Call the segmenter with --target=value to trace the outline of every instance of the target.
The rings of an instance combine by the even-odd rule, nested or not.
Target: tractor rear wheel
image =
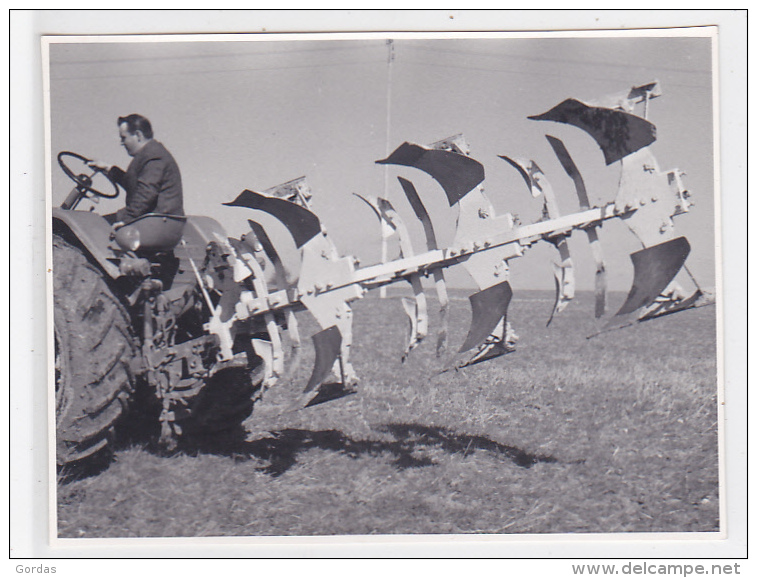
[[[58,465],[66,465],[98,454],[107,447],[113,434],[114,426],[127,409],[134,386],[131,363],[137,354],[137,346],[132,334],[128,313],[106,283],[102,272],[90,263],[81,251],[56,235],[53,240],[53,265],[56,421],[56,448]]]
[[[222,370],[209,379],[199,395],[190,402],[191,414],[179,423],[184,433],[190,436],[210,436],[238,430],[243,427],[243,422],[251,416],[262,381],[262,371],[258,372],[247,367],[237,367]]]

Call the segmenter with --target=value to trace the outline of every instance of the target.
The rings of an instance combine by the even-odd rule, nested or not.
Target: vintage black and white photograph
[[[51,462],[55,462],[54,533],[56,539],[376,536],[723,537],[724,530],[722,445],[722,365],[718,338],[720,267],[716,26],[675,29],[572,33],[46,36],[43,40],[47,134],[50,351]]]

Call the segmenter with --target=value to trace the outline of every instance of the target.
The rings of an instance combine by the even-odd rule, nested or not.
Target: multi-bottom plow
[[[460,135],[425,146],[406,142],[378,164],[407,166],[426,172],[441,185],[450,206],[458,205],[457,231],[451,246],[439,249],[431,219],[413,183],[399,176],[399,183],[425,233],[426,251],[415,253],[400,215],[387,199],[358,195],[377,214],[384,236],[399,236],[400,258],[361,268],[353,258],[341,256],[309,205],[310,191],[303,177],[260,193],[245,189],[230,205],[268,213],[285,225],[300,253],[295,270],[287,270],[261,223],[250,219],[251,232],[239,240],[218,237],[213,244],[217,261],[203,284],[217,296],[208,330],[219,338],[221,359],[231,359],[237,324],[261,318],[268,334],[253,340],[252,347],[265,362],[265,385],[272,385],[297,363],[300,343],[295,312],[308,309],[322,329],[312,337],[316,354],[315,366],[304,392],[311,401],[332,372],[347,389],[358,381],[349,359],[353,323],[350,303],[362,297],[367,290],[402,281],[410,282],[414,297],[402,301],[410,320],[410,332],[402,360],[428,335],[427,305],[421,279],[432,277],[441,309],[441,325],[437,340],[437,356],[441,356],[446,349],[448,301],[444,273],[447,268],[462,264],[480,289],[470,296],[473,320],[463,344],[443,368],[460,368],[514,351],[517,338],[506,318],[512,292],[509,280],[509,261],[523,255],[525,250],[543,240],[555,246],[560,260],[554,265],[556,297],[548,323],[574,298],[575,281],[568,239],[576,229],[586,232],[595,262],[595,316],[600,319],[606,310],[606,265],[599,243],[598,230],[606,220],[623,220],[638,238],[643,248],[631,255],[635,273],[631,290],[620,310],[603,325],[601,332],[713,302],[691,277],[697,290],[687,295],[675,281],[691,249],[686,237],[675,236],[672,218],[690,211],[690,203],[678,169],[661,171],[649,147],[655,140],[655,125],[632,112],[643,101],[646,115],[650,99],[660,95],[659,84],[650,82],[601,107],[570,99],[532,119],[564,123],[588,132],[602,149],[606,164],[621,162],[621,176],[615,202],[592,207],[582,176],[561,139],[546,136],[558,160],[574,184],[581,211],[561,215],[552,186],[535,161],[501,156],[520,173],[533,196],[543,196],[543,219],[522,226],[509,214],[497,216],[483,189],[484,165],[470,157],[466,140]],[[286,329],[292,348],[291,356],[284,355],[281,334]]]

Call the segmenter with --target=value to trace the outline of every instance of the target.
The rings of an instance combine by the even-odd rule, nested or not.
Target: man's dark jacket
[[[136,153],[128,167],[126,172],[115,166],[110,169],[108,176],[126,190],[126,206],[115,214],[118,221],[128,222],[147,213],[154,213],[178,215],[184,215],[181,176],[177,163],[165,147],[158,141],[150,140]]]

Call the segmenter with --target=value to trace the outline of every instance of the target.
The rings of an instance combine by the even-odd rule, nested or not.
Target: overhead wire
[[[176,71],[178,70],[134,73],[102,74],[94,75],[73,76],[51,75],[51,80],[57,81],[62,80],[90,80],[116,78],[118,79],[125,78],[157,76],[186,76],[212,74],[243,73],[261,71],[272,71],[292,69],[300,69],[327,68],[359,64],[382,63],[386,61],[383,59],[371,59],[369,60],[361,60],[332,63],[283,66],[255,67],[230,68],[222,69],[194,70]]]
[[[438,53],[456,54],[466,56],[483,56],[491,58],[497,58],[516,59],[520,61],[541,62],[549,62],[558,64],[577,65],[604,66],[618,68],[644,68],[638,65],[614,63],[600,60],[579,60],[560,58],[555,58],[539,56],[517,55],[510,53],[496,53],[467,50],[454,50],[446,48],[433,48],[408,44],[404,44],[403,48],[411,50]],[[655,66],[655,70],[675,72],[690,74],[711,74],[711,70],[701,69],[689,69],[673,67]]]
[[[491,67],[472,66],[468,66],[445,63],[434,63],[404,59],[405,63],[425,66],[462,69],[465,70],[487,72],[499,72],[509,74],[527,76],[537,76],[563,78],[567,75],[563,73],[537,72],[530,69],[526,71]],[[608,76],[595,76],[570,74],[571,78],[580,79],[602,81],[609,81],[628,82],[628,77],[623,78]],[[699,84],[681,83],[667,80],[666,85],[688,88],[709,89],[711,86]]]
[[[63,65],[83,65],[184,60],[189,61],[201,58],[235,58],[239,56],[269,56],[277,54],[348,51],[370,48],[382,50],[381,55],[368,59],[326,63],[278,66],[243,66],[230,68],[198,70],[178,70],[131,73],[79,75],[80,76],[51,75],[51,81],[69,81],[160,76],[183,76],[256,72],[267,71],[341,67],[362,64],[386,65],[384,43],[369,46],[365,45],[271,51],[255,53],[235,53],[212,55],[186,55],[178,56],[69,61],[55,63],[56,67]],[[467,56],[480,56],[530,62],[550,63],[573,67],[584,66],[602,66],[610,68],[635,68],[641,70],[649,67],[611,63],[595,60],[578,60],[482,52],[422,47],[403,43],[402,48],[411,52],[416,51]],[[444,62],[429,62],[421,60],[409,59],[405,56],[400,62],[411,65],[461,69],[470,71],[493,72],[515,75],[551,77],[564,77],[565,73],[552,73],[544,71],[526,70],[488,66],[479,62],[474,66]],[[573,78],[604,81],[608,80],[626,82],[627,78],[608,76],[579,75],[571,74]],[[665,71],[695,74],[704,74],[709,72],[702,69],[684,69],[654,66],[654,71]],[[666,84],[685,88],[710,89],[709,85],[667,80]]]
[[[335,46],[324,48],[316,48],[281,50],[269,50],[250,52],[229,52],[221,54],[192,54],[156,57],[152,56],[91,59],[69,60],[62,62],[55,61],[55,57],[51,58],[51,63],[57,66],[66,65],[111,64],[122,64],[132,62],[149,62],[173,60],[188,60],[266,56],[296,54],[297,53],[330,52],[372,48],[375,49],[384,47],[383,41],[375,41],[382,44],[370,45]],[[370,41],[360,41],[361,45]],[[256,44],[273,41],[262,41]],[[340,41],[327,41],[331,43]],[[66,44],[60,46],[70,46]]]

